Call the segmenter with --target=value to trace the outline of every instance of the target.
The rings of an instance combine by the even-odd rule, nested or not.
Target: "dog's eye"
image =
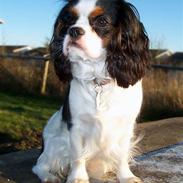
[[[104,27],[108,25],[109,21],[107,17],[103,16],[99,16],[101,17],[97,17],[96,20],[96,25],[100,27]]]

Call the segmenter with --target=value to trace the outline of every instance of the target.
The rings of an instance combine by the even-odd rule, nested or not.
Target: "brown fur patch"
[[[69,9],[69,10],[72,15],[76,17],[79,15],[79,14],[76,8],[72,7]]]
[[[107,36],[103,38],[103,47],[107,47],[109,45],[111,38],[110,36]]]
[[[89,17],[93,18],[103,14],[104,13],[104,9],[101,7],[97,7],[90,13]]]
[[[58,26],[56,28],[55,32],[58,37],[59,35],[59,34],[64,25],[63,26],[63,22],[58,22]]]

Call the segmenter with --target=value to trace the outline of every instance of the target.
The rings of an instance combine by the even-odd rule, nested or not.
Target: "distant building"
[[[152,49],[151,48],[150,53],[152,64],[161,64],[174,66],[183,67],[183,52],[178,52],[172,53],[170,50]]]
[[[26,46],[27,45],[0,45],[0,54],[12,54],[14,50],[19,49]]]
[[[170,50],[166,49],[150,49],[150,56],[152,61],[156,62],[160,63],[158,62],[163,62],[167,61],[167,60],[172,54],[172,52]]]
[[[183,52],[176,52],[169,57],[169,63],[170,61],[173,65],[177,66],[179,66],[183,67]]]
[[[48,55],[48,49],[44,47],[40,47],[34,48],[30,46],[24,45],[20,45],[16,46],[12,45],[0,45],[0,54],[3,55],[1,54],[8,55],[19,55],[34,56],[36,57],[37,56],[39,57]]]
[[[17,48],[13,50],[13,53],[18,54],[23,54],[27,52],[28,51],[32,50],[33,48],[29,46],[25,46],[23,47]]]
[[[49,53],[48,48],[44,47],[36,47],[38,48],[34,48],[24,53],[24,55],[31,56],[43,56],[43,57],[47,55],[48,55],[48,51]]]

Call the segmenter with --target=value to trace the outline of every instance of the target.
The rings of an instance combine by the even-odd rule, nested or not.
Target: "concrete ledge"
[[[143,154],[143,155],[138,157],[136,162],[133,168],[136,175],[140,176],[144,182],[145,183],[182,183],[183,181],[183,142],[177,144],[166,147],[158,150]]]
[[[137,133],[144,134],[144,139],[140,143],[141,150],[144,154],[138,157],[136,163],[132,167],[133,171],[144,180],[144,183],[183,183],[183,143],[179,143],[183,141],[183,118],[173,118],[154,122],[146,123],[137,125]],[[30,151],[12,153],[0,156],[0,183],[40,183],[36,176],[32,175],[31,168],[35,162],[40,153],[39,150],[28,150]],[[99,181],[97,181],[91,181],[95,183]],[[171,144],[177,144],[172,146]]]

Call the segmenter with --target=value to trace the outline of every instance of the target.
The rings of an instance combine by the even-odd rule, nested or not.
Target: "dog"
[[[60,12],[55,22],[53,36],[50,45],[50,54],[54,64],[56,73],[61,82],[68,85],[68,89],[64,103],[60,110],[53,115],[44,129],[43,133],[44,141],[44,149],[37,162],[33,168],[33,172],[38,175],[42,182],[49,182],[54,183],[62,181],[60,179],[69,168],[69,174],[67,178],[67,183],[89,183],[89,176],[87,172],[88,163],[100,160],[103,164],[103,169],[104,173],[111,169],[116,172],[117,178],[120,183],[139,183],[142,181],[132,173],[129,166],[129,161],[133,155],[134,141],[134,128],[136,123],[136,119],[140,111],[143,97],[142,88],[142,79],[149,67],[149,40],[144,27],[140,20],[138,12],[134,6],[124,0],[68,0]]]

